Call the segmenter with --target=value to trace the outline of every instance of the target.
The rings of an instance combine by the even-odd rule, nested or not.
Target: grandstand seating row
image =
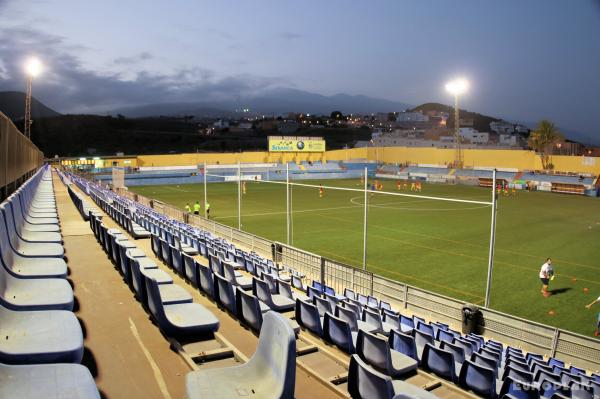
[[[600,377],[572,366],[568,368],[558,359],[544,359],[539,355],[528,353],[476,335],[463,335],[440,323],[429,323],[413,315],[409,317],[393,310],[391,304],[346,290],[342,296],[330,288],[315,281],[308,287],[303,284],[301,275],[290,269],[282,268],[254,253],[248,253],[209,233],[158,214],[153,210],[119,197],[115,194],[95,188],[91,193],[96,203],[110,197],[111,207],[130,218],[152,234],[152,249],[158,258],[245,324],[256,330],[260,329],[263,312],[269,310],[282,311],[295,310],[295,321],[303,328],[352,355],[349,368],[348,388],[353,397],[391,397],[403,388],[396,378],[414,371],[418,367],[485,397],[524,397],[523,392],[532,397],[560,395],[577,398],[590,398],[600,393]],[[414,397],[427,397],[427,391],[404,388],[404,394]],[[209,265],[203,265],[191,257],[197,251]],[[238,270],[244,270],[251,279],[242,274]]]
[[[44,167],[35,174],[0,206],[0,337],[0,397],[5,398],[100,398],[99,392],[88,369],[80,364],[84,351],[82,330],[78,320],[73,313],[74,301],[73,291],[67,279],[67,265],[64,259],[64,251],[51,174],[48,168]]]

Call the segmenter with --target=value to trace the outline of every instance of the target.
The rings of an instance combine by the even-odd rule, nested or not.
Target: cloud
[[[114,63],[118,65],[127,65],[136,64],[143,61],[149,60],[154,58],[154,56],[149,52],[145,51],[128,57],[119,57],[114,60]]]
[[[121,107],[160,102],[217,101],[253,96],[274,86],[284,83],[281,78],[269,78],[246,74],[230,76],[219,76],[214,71],[196,67],[178,69],[169,74],[154,73],[141,69],[136,72],[133,78],[126,78],[120,73],[107,73],[86,68],[80,58],[85,54],[85,47],[73,46],[62,37],[23,27],[0,28],[0,59],[2,60],[0,78],[0,90],[24,90],[25,80],[22,64],[27,57],[34,54],[42,60],[45,66],[44,74],[34,82],[34,96],[60,112],[103,112]],[[150,52],[143,52],[133,56],[115,60],[115,65],[130,66],[154,58]],[[127,76],[131,72],[128,67]]]

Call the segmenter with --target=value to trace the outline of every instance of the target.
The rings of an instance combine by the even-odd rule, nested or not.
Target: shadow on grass
[[[547,291],[551,293],[551,295],[555,295],[564,293],[569,291],[573,289],[570,287],[564,287],[566,288],[561,288],[550,290]]]

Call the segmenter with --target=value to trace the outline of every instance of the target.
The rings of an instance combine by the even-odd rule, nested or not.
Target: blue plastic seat
[[[475,350],[475,347],[473,343],[462,339],[463,338],[456,338],[453,343],[455,346],[460,347],[462,348],[465,354],[465,358],[469,358]]]
[[[253,293],[263,302],[270,308],[278,312],[283,312],[293,310],[295,306],[295,302],[291,299],[283,295],[273,294],[270,291],[268,283],[254,277],[253,280]]]
[[[198,273],[198,269],[196,265],[197,261],[191,256],[184,253],[182,256],[184,265],[184,276],[187,282],[188,282],[195,287],[198,287],[199,276]]]
[[[393,377],[399,378],[415,372],[418,366],[417,361],[410,357],[405,355],[400,352],[390,349],[386,340],[375,335],[359,329],[356,345],[356,352],[362,360],[380,372]]]
[[[421,365],[424,370],[432,372],[440,377],[456,383],[458,382],[457,371],[459,368],[455,362],[452,353],[438,348],[431,344],[427,343],[424,348],[421,360]]]
[[[413,330],[414,332],[415,343],[417,350],[417,355],[420,362],[422,361],[423,357],[423,352],[426,345],[429,344],[434,345],[434,340],[433,336],[418,330]]]
[[[234,315],[238,314],[236,299],[235,289],[231,283],[226,279],[218,274],[214,274],[214,297],[217,303],[218,304]]]
[[[416,325],[417,326],[416,328],[417,330],[428,334],[432,336],[433,337],[435,337],[435,333],[433,327],[430,325],[420,321],[418,321]]]
[[[455,335],[453,333],[440,329],[439,329],[437,333],[437,340],[440,341],[449,342],[447,343],[453,344],[455,339]]]
[[[515,399],[540,399],[540,392],[538,388],[534,385],[526,384],[520,381],[515,380],[508,376],[502,383],[498,397],[503,399],[508,396]]]
[[[37,399],[41,397],[48,398],[93,399],[101,399],[93,378],[88,369],[80,364],[47,364],[25,365],[12,365],[0,364],[0,398]]]
[[[17,255],[27,258],[62,258],[64,255],[64,248],[60,243],[50,242],[27,242],[18,237],[14,229],[7,225],[4,216],[4,205],[0,205],[0,240],[5,240],[5,245],[3,246],[3,250],[11,250]]]
[[[324,314],[323,323],[323,339],[335,345],[339,348],[347,353],[351,354],[355,353],[357,334],[351,330],[350,326],[346,321],[334,316],[329,312]]]
[[[569,386],[571,393],[571,399],[594,399],[594,391],[590,384],[588,385],[581,383],[572,382]]]
[[[0,306],[0,362],[10,364],[49,363],[79,363],[83,356],[83,334],[79,323],[73,312],[60,310],[28,311],[13,311]]]
[[[169,336],[184,336],[207,335],[212,334],[218,330],[219,326],[219,320],[208,310],[201,305],[196,303],[184,303],[169,305],[163,305],[160,295],[158,284],[153,278],[144,276],[148,300],[148,307],[154,319],[162,331]]]
[[[453,354],[455,362],[460,363],[462,364],[466,358],[464,350],[462,347],[455,345],[446,341],[442,341],[440,345],[440,348],[447,351],[451,352]]]
[[[422,399],[432,399],[437,398],[435,395],[409,383],[399,380],[392,380],[392,378],[372,368],[367,364],[357,355],[351,355],[350,364],[348,375],[348,391],[353,399],[392,399],[400,394],[406,397]]]
[[[323,318],[326,312],[327,313],[333,313],[333,309],[331,308],[331,304],[325,299],[318,297],[313,297],[313,303],[316,305],[319,312],[320,317]]]
[[[236,292],[236,305],[238,313],[237,317],[254,331],[260,331],[263,320],[262,316],[263,312],[258,298],[249,292],[238,289]]]
[[[502,381],[508,377],[509,377],[517,381],[520,381],[531,385],[534,381],[534,375],[531,373],[526,371],[521,368],[517,368],[512,365],[506,365],[502,377]]]
[[[417,350],[414,337],[410,335],[401,332],[397,330],[392,330],[389,337],[389,345],[392,349],[412,358],[417,361],[419,360],[417,354]]]
[[[169,246],[171,265],[172,269],[180,276],[185,277],[184,264],[182,252],[180,250],[173,246]]]
[[[320,317],[317,307],[315,305],[308,302],[297,299],[295,305],[295,318],[299,325],[305,328],[320,337],[324,336],[323,335],[323,321]]]
[[[8,309],[17,310],[72,310],[74,303],[73,291],[67,280],[60,278],[32,279],[20,279],[12,276],[0,265],[0,304]]]
[[[470,390],[481,396],[486,398],[495,399],[496,395],[496,374],[495,370],[474,363],[468,360],[465,360],[460,371],[459,380],[458,382],[461,387],[467,390]]]
[[[254,355],[243,365],[227,368],[202,370],[190,372],[186,377],[186,398],[232,398],[242,396],[250,396],[267,399],[273,398],[292,399],[294,395],[296,368],[296,339],[292,329],[284,317],[270,310],[264,316],[264,322],[260,333],[258,347]]]
[[[558,383],[554,381],[543,378],[542,380],[538,382],[539,387],[540,391],[540,396],[547,398],[552,398],[553,395],[556,394],[564,395],[565,397],[570,398],[571,396],[571,392],[569,387]]]
[[[252,279],[248,277],[237,277],[235,270],[231,263],[227,262],[223,262],[223,267],[224,275],[223,277],[233,285],[238,287],[244,290],[248,290],[252,288]]]
[[[214,280],[213,273],[210,267],[203,266],[198,264],[199,286],[200,290],[205,293],[208,297],[213,298],[214,296]]]
[[[363,312],[363,322],[371,328],[366,330],[379,333],[388,336],[393,327],[387,323],[383,323],[381,314],[377,311],[366,308]]]

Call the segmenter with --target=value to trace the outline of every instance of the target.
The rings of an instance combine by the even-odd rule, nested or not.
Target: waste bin
[[[465,304],[462,308],[462,333],[465,334],[474,333],[478,333],[478,327],[482,318],[482,314],[478,307],[474,305],[469,304]]]

